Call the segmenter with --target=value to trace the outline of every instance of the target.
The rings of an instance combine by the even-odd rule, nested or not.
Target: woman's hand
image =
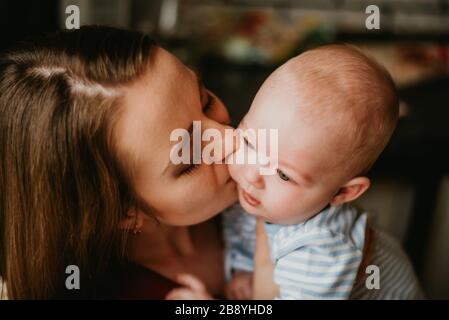
[[[203,283],[196,277],[190,274],[180,274],[177,278],[177,282],[184,287],[177,288],[170,291],[166,296],[166,300],[212,300],[213,298],[208,292],[206,288]]]

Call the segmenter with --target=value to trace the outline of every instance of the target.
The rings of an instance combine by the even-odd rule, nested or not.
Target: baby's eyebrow
[[[241,126],[246,127],[246,114],[242,119],[239,124],[239,128]]]
[[[309,175],[305,173],[299,173],[294,167],[287,163],[282,161],[279,162],[279,167],[281,166],[286,167],[296,174],[294,175],[297,176],[307,184],[309,184],[309,185],[313,183],[313,180],[310,175]],[[243,130],[247,129],[246,122],[246,115],[240,122],[239,127],[243,127],[242,131]]]
[[[289,164],[283,161],[279,161],[279,167],[285,167],[289,169],[296,174],[294,175],[297,176],[302,180],[308,184],[312,184],[313,182],[313,180],[309,174],[305,173],[301,173],[292,166]]]
[[[310,175],[303,173],[301,174],[300,172],[299,175],[307,184],[312,184],[313,181],[311,177],[310,176]]]
[[[196,81],[198,89],[198,95],[201,102],[202,104],[203,102],[203,100],[207,94],[207,89],[202,79],[202,76],[199,74],[195,72],[193,72],[196,79]]]

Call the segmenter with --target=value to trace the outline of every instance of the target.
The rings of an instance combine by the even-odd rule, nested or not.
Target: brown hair
[[[65,289],[65,266],[76,265],[81,269],[81,295],[93,296],[108,272],[124,255],[126,233],[119,230],[119,222],[131,204],[132,197],[119,168],[112,136],[112,129],[119,110],[123,87],[138,78],[148,68],[153,41],[149,37],[139,33],[104,27],[84,27],[79,30],[61,32],[24,44],[0,56],[0,273],[7,283],[9,299],[33,299],[70,297],[76,290]]]

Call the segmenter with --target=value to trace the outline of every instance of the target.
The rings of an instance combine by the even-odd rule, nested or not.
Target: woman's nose
[[[209,121],[207,126],[207,130],[211,129],[212,130],[216,130],[217,134],[220,137],[218,142],[215,138],[213,142],[216,146],[221,148],[221,154],[214,157],[214,160],[225,164],[225,160],[238,149],[238,142],[239,144],[238,138],[236,134],[235,129],[230,126],[219,123],[215,121]]]
[[[225,126],[225,132],[223,148],[223,159],[227,159],[230,155],[237,151],[239,147],[239,138],[234,128],[230,126]]]

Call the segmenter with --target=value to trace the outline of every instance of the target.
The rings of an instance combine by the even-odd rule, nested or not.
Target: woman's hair
[[[119,113],[124,87],[142,75],[149,66],[153,41],[147,36],[139,33],[104,27],[84,27],[78,30],[61,32],[28,43],[24,43],[0,56],[0,273],[8,287],[8,297],[14,299],[69,298],[80,295],[84,297],[99,294],[96,290],[101,287],[108,273],[124,256],[126,233],[120,230],[119,224],[132,202],[132,197],[119,165],[112,135],[114,123]],[[81,273],[81,290],[67,290],[65,286],[67,265],[77,265]]]

